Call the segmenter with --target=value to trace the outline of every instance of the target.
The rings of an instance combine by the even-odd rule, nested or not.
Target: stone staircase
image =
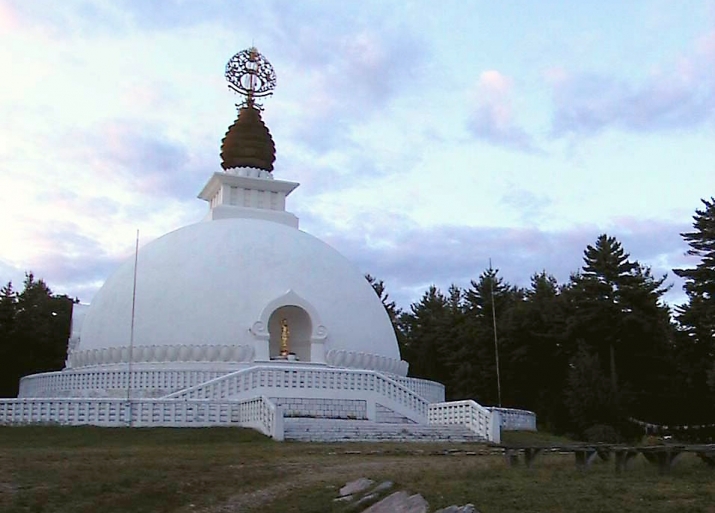
[[[380,423],[364,420],[351,420],[308,418],[284,418],[284,439],[292,441],[319,442],[372,441],[444,442],[486,442],[485,438],[460,425],[432,425],[397,423]]]

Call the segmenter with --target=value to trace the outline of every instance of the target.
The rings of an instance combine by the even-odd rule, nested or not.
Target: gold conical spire
[[[222,168],[227,169],[238,167],[253,167],[272,172],[275,159],[275,145],[268,129],[261,118],[260,112],[253,106],[241,107],[237,120],[229,128],[222,142],[221,148]]]
[[[246,98],[239,106],[239,116],[229,128],[222,142],[221,148],[222,168],[227,169],[238,167],[253,167],[272,172],[275,159],[275,145],[268,129],[261,119],[260,111],[261,107],[255,100],[271,95],[276,83],[275,73],[271,64],[259,53],[254,46],[233,56],[227,64],[225,75],[229,83],[229,88]]]

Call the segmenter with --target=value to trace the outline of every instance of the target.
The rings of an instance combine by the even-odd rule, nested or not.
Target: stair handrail
[[[382,373],[377,371],[365,369],[328,368],[318,367],[277,365],[254,366],[229,373],[188,388],[168,394],[161,398],[170,399],[222,399],[226,397],[218,397],[218,391],[221,384],[233,380],[238,380],[245,375],[269,371],[292,372],[330,373],[337,374],[359,374],[371,376],[394,389],[402,397],[398,398],[393,394],[387,393],[379,387],[374,387],[370,390],[378,395],[394,401],[412,411],[416,411],[421,418],[427,419],[428,413],[429,401],[414,391]],[[236,395],[247,392],[255,387],[239,387],[230,395]]]
[[[490,442],[499,443],[501,432],[501,421],[499,412],[485,407],[473,400],[461,400],[439,403],[433,403],[429,405],[429,413],[428,418],[429,424],[438,425],[448,425],[452,424],[463,425],[473,432],[483,437]]]

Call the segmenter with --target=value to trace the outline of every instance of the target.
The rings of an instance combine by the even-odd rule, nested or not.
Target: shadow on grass
[[[112,428],[89,426],[4,426],[0,427],[0,447],[27,448],[52,447],[101,447],[147,445],[156,446],[189,444],[199,442],[203,444],[222,443],[274,443],[271,439],[252,429],[236,428]]]

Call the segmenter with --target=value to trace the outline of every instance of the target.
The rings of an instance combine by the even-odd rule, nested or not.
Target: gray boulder
[[[348,483],[340,489],[339,493],[341,497],[349,495],[353,495],[361,492],[365,490],[375,483],[370,479],[364,477]]]
[[[407,492],[399,491],[392,494],[363,511],[363,513],[428,513],[429,505],[425,499],[421,495],[417,494],[410,496]]]
[[[473,504],[468,504],[464,506],[459,506],[453,505],[436,511],[433,513],[479,513]]]

